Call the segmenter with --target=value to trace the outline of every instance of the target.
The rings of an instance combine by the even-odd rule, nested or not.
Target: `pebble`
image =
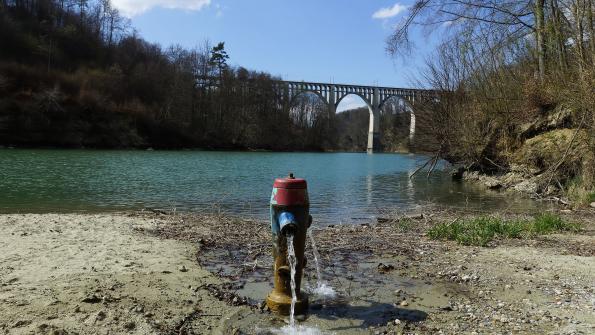
[[[595,202],[592,202],[590,205],[591,208],[595,208]]]
[[[179,269],[180,272],[187,272],[188,270],[183,264]]]
[[[132,330],[136,328],[136,324],[134,322],[130,321],[131,322],[128,322],[124,324],[124,328],[128,330]]]
[[[401,324],[401,320],[397,319],[395,319],[394,322],[395,325],[400,325]]]
[[[407,301],[406,300],[402,300],[404,301],[401,301],[400,306],[408,306],[409,305]]]
[[[105,319],[106,317],[106,313],[103,311],[99,311],[96,316],[96,320],[99,321],[101,321]]]

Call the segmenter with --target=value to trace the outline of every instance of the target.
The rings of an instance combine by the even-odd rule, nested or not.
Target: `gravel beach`
[[[221,216],[144,213],[110,214],[0,214],[0,334],[270,334],[272,327],[284,326],[284,320],[268,313],[261,300],[270,288],[271,262],[268,223]],[[562,215],[581,224],[581,232],[548,235],[527,239],[495,241],[486,247],[463,246],[451,241],[430,240],[426,230],[436,224],[475,214],[443,211],[389,217],[361,225],[314,227],[313,233],[321,256],[322,273],[342,299],[318,303],[314,298],[310,315],[302,324],[316,328],[323,334],[595,334],[595,210]],[[307,254],[309,261],[305,283],[315,282],[312,255],[309,247]]]

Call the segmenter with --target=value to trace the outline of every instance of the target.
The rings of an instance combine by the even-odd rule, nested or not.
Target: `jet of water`
[[[293,234],[288,234],[286,238],[287,238],[287,256],[288,262],[290,266],[291,272],[290,271],[291,277],[291,286],[292,296],[290,314],[290,327],[295,329],[295,305],[297,301],[295,275],[296,277],[296,267],[297,259],[295,253],[293,241],[294,237]]]
[[[310,240],[314,256],[315,263],[316,269],[318,286],[321,284],[322,280],[321,272],[320,267],[319,260],[320,256],[314,239],[311,230],[308,230],[308,236]]]
[[[315,263],[317,276],[317,283],[316,287],[313,291],[313,293],[319,296],[327,298],[335,298],[336,294],[335,290],[323,280],[322,274],[320,266],[320,255],[316,246],[316,244],[311,231],[309,229],[308,234],[311,244],[314,256]]]

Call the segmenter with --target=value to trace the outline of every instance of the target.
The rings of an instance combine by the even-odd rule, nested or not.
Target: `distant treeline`
[[[108,0],[95,1],[81,0],[36,0],[18,1],[0,0],[0,145],[117,148],[190,148],[296,150],[364,150],[366,146],[368,119],[363,117],[354,119],[350,114],[329,115],[308,96],[300,97],[289,111],[284,111],[280,99],[272,88],[274,78],[268,74],[229,66],[224,44],[204,42],[201,46],[191,50],[176,45],[165,48],[148,42],[138,36],[127,19],[120,15]],[[397,147],[397,142],[407,146],[407,133],[387,145]],[[251,90],[242,90],[246,82],[250,82]],[[408,130],[409,125],[390,123]]]

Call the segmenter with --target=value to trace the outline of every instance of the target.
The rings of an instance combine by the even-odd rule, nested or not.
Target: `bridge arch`
[[[411,97],[404,96],[393,94],[386,96],[380,103],[378,107],[379,111],[382,111],[384,107],[386,107],[387,103],[392,100],[396,100],[403,103],[408,113],[410,113],[409,138],[410,145],[412,144],[415,138],[416,126],[416,115],[412,99]]]
[[[323,96],[321,92],[315,90],[311,90],[307,89],[308,90],[301,90],[294,92],[293,93],[289,98],[289,106],[293,106],[298,98],[305,95],[311,94],[315,95],[322,101],[326,104],[328,105],[328,100]]]
[[[371,113],[373,113],[373,105],[371,101],[363,95],[362,94],[353,92],[354,93],[348,93],[344,94],[339,97],[338,98],[335,104],[335,111],[339,106],[339,105],[346,97],[351,96],[356,96],[360,98],[366,105]]]

